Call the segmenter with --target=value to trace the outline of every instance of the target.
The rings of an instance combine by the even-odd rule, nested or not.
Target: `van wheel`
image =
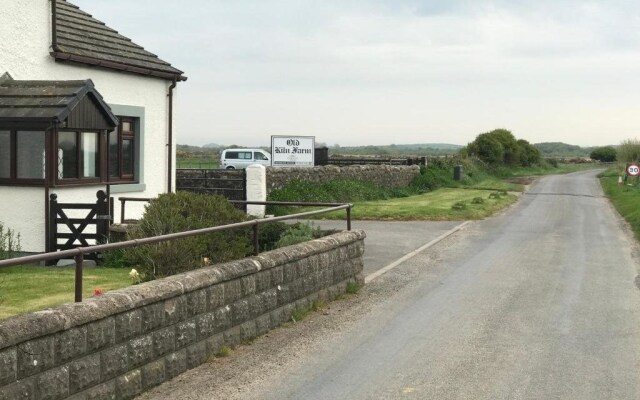
[[[229,170],[233,170],[236,168],[232,166],[227,166],[226,169]]]

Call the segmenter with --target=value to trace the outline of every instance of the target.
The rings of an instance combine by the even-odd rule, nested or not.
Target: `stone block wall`
[[[329,165],[327,166],[318,166],[311,168],[281,168],[267,167],[267,190],[280,189],[295,180],[316,183],[320,184],[334,180],[354,180],[371,182],[379,186],[387,188],[400,188],[408,186],[415,176],[419,174],[420,169],[419,165],[405,166],[379,165],[357,165],[340,167]]]
[[[293,310],[309,307],[315,300],[328,301],[345,292],[348,282],[364,283],[363,273],[364,231],[351,231],[339,233],[305,243],[268,252],[261,255],[198,270],[104,294],[79,303],[63,305],[57,308],[15,317],[0,322],[0,399],[32,399],[47,400],[130,399],[144,391],[203,363],[225,346],[234,346],[263,333],[289,320]]]

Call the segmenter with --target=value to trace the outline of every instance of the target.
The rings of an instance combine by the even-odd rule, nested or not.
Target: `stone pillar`
[[[246,191],[247,201],[266,201],[267,192],[266,177],[266,169],[264,165],[254,164],[246,167]],[[265,212],[266,206],[262,205],[247,205],[247,214],[262,218],[265,216]]]

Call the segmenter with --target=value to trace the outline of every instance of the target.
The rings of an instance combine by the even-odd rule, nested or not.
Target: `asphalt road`
[[[145,398],[179,398],[333,399],[640,399],[640,293],[635,284],[639,266],[634,243],[600,190],[594,171],[542,178],[511,210],[491,219],[473,223],[443,243],[413,257],[366,287],[350,307],[314,317],[309,323],[277,330],[245,349],[242,357],[200,368],[186,374],[182,381],[163,385]]]

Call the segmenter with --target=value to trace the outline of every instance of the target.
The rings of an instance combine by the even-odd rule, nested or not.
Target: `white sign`
[[[315,136],[271,136],[271,144],[272,166],[277,167],[314,167],[315,143]]]
[[[640,173],[640,168],[635,164],[630,164],[627,168],[627,173],[632,176],[638,176]]]

